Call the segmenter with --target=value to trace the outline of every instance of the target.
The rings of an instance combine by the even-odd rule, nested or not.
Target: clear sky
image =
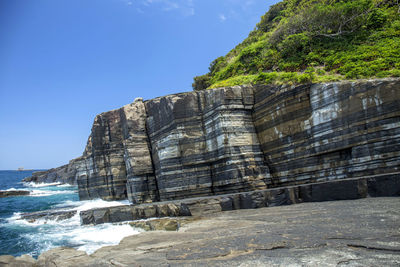
[[[205,74],[211,61],[225,54],[246,37],[270,6],[278,1],[256,0],[0,0],[0,169],[15,169],[19,167],[41,169],[57,167],[82,154],[96,114],[120,107],[131,102],[137,97],[148,99],[168,94],[192,90],[191,86],[194,76]]]

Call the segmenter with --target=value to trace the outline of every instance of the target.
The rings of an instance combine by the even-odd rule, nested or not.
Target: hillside
[[[342,0],[285,0],[272,6],[245,40],[226,55],[216,59],[210,64],[209,73],[201,76],[194,77],[193,89],[196,90],[244,84],[279,84],[283,83],[296,84],[367,78],[400,77],[400,0],[358,0],[354,1]]]

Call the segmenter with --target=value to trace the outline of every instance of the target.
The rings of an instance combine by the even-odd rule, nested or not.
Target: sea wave
[[[60,188],[67,187],[76,187],[76,186],[69,184],[58,184],[60,185],[55,185]]]
[[[117,245],[124,237],[140,233],[141,231],[132,227],[127,223],[92,225],[80,225],[80,219],[79,212],[94,208],[106,207],[129,204],[129,201],[112,201],[110,202],[99,199],[94,200],[80,201],[74,201],[68,200],[53,207],[58,210],[76,210],[77,212],[74,216],[68,219],[59,221],[55,219],[41,218],[34,220],[28,220],[22,219],[22,212],[15,212],[12,217],[7,219],[7,227],[18,227],[27,230],[25,234],[21,234],[24,238],[35,245],[40,253],[57,246],[67,246],[74,247],[89,254],[104,246]]]
[[[24,189],[20,189],[12,188],[8,188],[10,189],[0,190],[1,191],[28,191],[30,190]]]
[[[73,194],[77,192],[77,191],[73,189],[69,190],[64,189],[68,187],[64,187],[63,186],[63,190],[51,190],[51,188],[49,189],[39,189],[25,188],[21,188],[15,189],[17,188],[11,188],[3,190],[0,190],[1,191],[25,191],[30,192],[30,194],[25,196],[38,197],[40,197],[53,195],[66,194]]]
[[[73,190],[54,191],[56,190],[30,190],[30,192],[29,196],[36,197],[40,197],[53,195],[68,194],[72,194],[77,192]]]
[[[29,187],[35,187],[33,188],[41,187],[58,186],[62,184],[60,182],[48,183],[41,183],[27,182],[23,182],[24,186]]]

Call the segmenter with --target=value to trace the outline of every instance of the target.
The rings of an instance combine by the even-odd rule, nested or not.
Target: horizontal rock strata
[[[84,211],[80,213],[82,224],[96,224],[126,221],[157,217],[178,216],[202,216],[223,211],[269,207],[296,204],[306,202],[314,202],[357,199],[369,197],[387,197],[400,196],[400,173],[357,178],[337,180],[333,181],[300,185],[246,192],[188,199],[150,204],[135,205],[129,205],[101,208]]]
[[[84,155],[86,159],[86,172],[84,169],[78,177],[79,195],[81,200],[86,199],[101,198],[107,200],[118,200],[127,198],[127,191],[132,192],[132,188],[127,185],[127,178],[145,180],[149,189],[149,193],[145,196],[136,196],[143,202],[150,196],[150,201],[155,199],[150,192],[150,188],[154,183],[154,177],[147,139],[145,124],[145,113],[143,101],[136,101],[133,103],[125,106],[119,109],[104,113],[97,116],[93,125],[91,134]]]
[[[128,198],[133,204],[137,204],[259,190],[290,185],[295,185],[398,172],[400,167],[400,79],[379,79],[351,82],[339,82],[293,86],[239,86],[170,95],[146,101],[139,99],[119,109],[103,113],[96,117],[83,155],[64,166],[34,176],[33,180],[51,182],[60,179],[64,181],[77,181],[80,199],[92,199],[119,200]]]
[[[216,90],[178,94],[155,99],[146,102],[148,129],[152,150],[153,160],[160,201],[218,194],[262,189],[266,188],[269,181],[269,172],[264,163],[263,157],[252,121],[251,112],[254,102],[252,88],[236,87]]]
[[[280,87],[260,87],[255,90],[254,121],[260,142],[274,182],[278,185],[295,184],[394,172],[400,170],[400,85],[399,80],[374,80],[367,81],[306,85],[295,87],[284,86]]]
[[[182,203],[156,203],[158,204],[129,205],[124,205],[111,207],[101,208],[92,209],[80,212],[81,222],[83,224],[98,224],[116,222],[129,221],[149,218],[158,217],[169,217],[188,216],[192,216],[186,204]]]

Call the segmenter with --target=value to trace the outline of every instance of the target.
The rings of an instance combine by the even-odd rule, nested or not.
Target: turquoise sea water
[[[29,254],[36,257],[42,252],[57,246],[67,246],[76,248],[91,253],[102,246],[118,244],[121,239],[126,236],[139,233],[127,224],[107,224],[95,226],[80,226],[79,211],[96,207],[119,205],[122,202],[108,202],[101,200],[79,201],[76,187],[67,185],[51,184],[43,184],[21,183],[22,178],[32,175],[32,171],[0,171],[0,190],[8,190],[17,189],[30,191],[30,195],[26,196],[21,196],[0,198],[0,255],[4,255],[8,254],[16,256],[24,254]],[[29,222],[20,218],[21,213],[46,210],[49,209],[58,209],[69,210],[73,209],[78,211],[77,215],[67,220],[60,221],[42,220],[38,220],[34,222]]]

